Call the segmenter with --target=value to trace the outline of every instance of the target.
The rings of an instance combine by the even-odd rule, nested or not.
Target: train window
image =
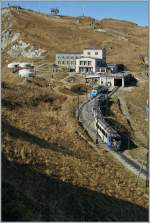
[[[120,141],[120,137],[113,137],[112,140],[113,142],[113,140],[118,141]]]

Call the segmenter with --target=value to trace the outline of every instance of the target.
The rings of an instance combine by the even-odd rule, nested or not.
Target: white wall
[[[76,72],[79,73],[79,68],[82,67],[89,68],[87,67],[92,67],[93,68],[93,72],[97,71],[96,70],[96,63],[95,59],[94,59],[88,57],[84,58],[76,59]],[[84,65],[80,65],[80,61],[84,62],[84,61],[88,62],[86,61],[91,61],[91,65],[86,65],[88,64]]]
[[[83,52],[82,56],[87,57],[92,57],[101,59],[105,59],[105,50],[103,49],[84,49]],[[91,55],[88,54],[89,52],[90,54]],[[97,53],[99,54],[94,54]]]
[[[106,85],[108,82],[112,85],[110,86],[114,86],[114,78],[110,77],[100,77],[100,85]],[[103,82],[103,83],[102,84],[102,82]]]

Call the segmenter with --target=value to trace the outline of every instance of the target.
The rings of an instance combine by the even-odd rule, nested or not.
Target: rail
[[[146,176],[147,178],[148,173],[146,169],[144,167],[141,167],[141,164],[136,161],[125,154],[121,152],[117,152],[115,151],[109,150],[112,155],[114,155],[124,166],[130,170],[136,175],[138,176],[141,169],[142,168],[142,170],[140,176],[141,178],[145,179]],[[97,109],[99,109],[100,117],[99,117],[101,122],[105,124],[106,124],[106,128],[110,127],[111,130],[111,126],[108,124],[107,126],[107,123],[104,118],[102,113],[101,112],[100,108]],[[81,112],[82,109],[89,101],[94,100],[96,99],[94,98],[83,102],[80,106],[79,108],[79,112]],[[108,93],[109,97],[113,95],[118,89],[120,87],[115,87],[109,94]],[[84,129],[88,131],[86,127],[84,127],[83,122],[80,120],[78,120],[82,125]],[[108,150],[108,148],[105,149]],[[76,114],[78,114],[77,112]],[[97,97],[98,99],[98,96]],[[97,101],[98,103],[98,100]],[[112,129],[113,131],[113,128]]]

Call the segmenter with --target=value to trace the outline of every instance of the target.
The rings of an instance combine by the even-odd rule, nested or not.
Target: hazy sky
[[[124,1],[120,2],[114,1],[105,1],[93,2],[95,1],[87,2],[82,1],[80,2],[67,2],[59,1],[61,2],[45,1],[30,1],[32,2],[26,1],[3,1],[1,5],[4,6],[8,6],[8,2],[11,5],[20,5],[21,7],[47,13],[49,12],[51,7],[55,7],[59,8],[60,12],[61,15],[78,16],[84,15],[93,17],[97,19],[110,18],[112,18],[126,20],[134,22],[140,25],[148,25],[148,1],[144,0],[142,1]]]

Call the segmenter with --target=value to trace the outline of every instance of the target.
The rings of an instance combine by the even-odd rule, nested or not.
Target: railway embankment
[[[92,140],[96,143],[97,133],[96,129],[95,128],[95,122],[93,113],[93,109],[94,103],[97,98],[92,98],[94,99],[89,99],[83,102],[76,111],[76,117],[77,117],[80,124],[83,128],[88,134]],[[113,157],[119,161],[125,168],[129,170],[134,174],[138,176],[139,176],[139,172],[141,178],[146,179],[147,173],[146,168],[141,165],[137,160],[135,160],[132,158],[127,154],[126,155],[126,151],[118,152],[111,150],[104,144],[99,136],[98,137],[98,144],[101,144],[105,150],[109,151]],[[114,89],[109,93],[109,97],[110,97],[116,93],[118,89]],[[96,150],[97,152],[99,148],[99,147],[97,145]]]

